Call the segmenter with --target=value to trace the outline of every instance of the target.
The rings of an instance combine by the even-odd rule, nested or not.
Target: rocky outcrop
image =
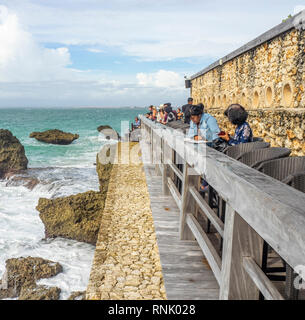
[[[14,258],[6,260],[6,270],[1,281],[0,286],[0,299],[9,298],[14,298],[20,296],[21,291],[23,291],[22,297],[29,296],[29,291],[34,291],[36,287],[36,281],[43,278],[49,278],[56,275],[62,271],[62,266],[58,263],[48,260],[37,257],[28,257],[26,258],[23,257],[19,258]],[[38,286],[37,291],[43,296],[42,292],[46,293],[47,287],[43,288],[40,286]],[[51,290],[52,293],[55,290]]]
[[[40,198],[36,208],[40,213],[39,215],[45,227],[45,237],[47,238],[62,237],[88,243],[95,245],[100,224],[101,217],[104,207],[105,197],[101,192],[89,191],[88,192],[61,198],[50,199]]]
[[[39,215],[45,226],[45,238],[62,237],[88,243],[95,245],[105,204],[110,177],[113,164],[111,163],[105,163],[103,155],[107,156],[109,150],[108,146],[104,146],[100,152],[101,156],[97,156],[97,172],[99,177],[100,187],[100,192],[93,191],[89,191],[71,196],[52,199],[40,198],[36,208],[40,213]]]
[[[19,298],[19,300],[59,300],[60,297],[61,289],[57,287],[48,287],[44,285],[31,285],[29,286],[23,286],[20,293]]]
[[[27,157],[26,157],[24,148],[18,139],[14,136],[12,134],[9,130],[0,129],[0,178],[4,178],[6,175],[11,174],[17,172],[21,170],[27,169],[28,161]]]
[[[102,125],[98,127],[97,128],[97,129],[100,133],[102,130],[109,129],[113,130],[111,126],[107,125]]]
[[[67,299],[70,300],[87,300],[85,299],[86,291],[75,291],[77,292],[72,292],[69,298]]]
[[[23,186],[31,190],[41,181],[35,177],[32,177],[25,174],[18,174],[13,176],[7,181],[6,185],[7,187],[12,186]]]
[[[39,141],[51,144],[66,145],[70,144],[75,140],[79,138],[78,134],[67,133],[57,129],[51,129],[53,130],[49,130],[42,132],[32,132],[29,137],[34,138]]]

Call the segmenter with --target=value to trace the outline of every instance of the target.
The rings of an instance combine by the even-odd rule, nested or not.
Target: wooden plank
[[[162,182],[162,177],[155,175],[153,165],[146,163],[144,167],[147,182],[148,190],[150,194],[151,206],[161,263],[163,276],[167,297],[170,300],[214,300],[219,298],[219,286],[212,271],[208,266],[197,241],[183,240],[181,241],[179,235],[179,222],[180,210],[177,206],[172,196],[163,196],[161,188]],[[142,149],[142,140],[140,143]]]
[[[261,237],[228,205],[226,206],[226,220],[224,233],[223,250],[222,265],[221,269],[220,300],[257,300],[259,296],[259,292],[258,289],[242,265],[242,258],[246,256],[249,257],[253,257],[257,264],[261,265],[263,241]]]
[[[305,227],[305,194],[286,185],[221,153],[204,145],[194,145],[184,141],[184,136],[175,130],[161,125],[156,125],[143,117],[140,118],[149,126],[157,129],[164,128],[160,132],[169,147],[174,149],[198,174],[204,176],[207,181],[232,208],[264,239],[268,242],[288,264],[293,268],[298,265],[305,265],[305,237],[303,236]]]
[[[169,163],[170,168],[171,168],[180,180],[184,179],[183,178],[183,176],[181,172],[173,163]]]
[[[181,208],[181,196],[178,190],[173,182],[169,176],[167,179],[167,184],[172,196],[173,196],[174,199],[179,209]]]
[[[210,240],[199,224],[198,222],[192,214],[188,214],[186,220],[187,224],[193,233],[198,243],[209,263],[218,283],[220,283],[221,265],[221,260],[218,254],[212,244]]]
[[[192,195],[202,211],[203,211],[208,218],[214,226],[220,235],[223,237],[224,228],[224,224],[220,219],[215,213],[202,198],[199,193],[194,186],[189,188],[189,190],[191,194]]]
[[[275,286],[268,278],[261,269],[256,263],[252,257],[244,257],[242,262],[245,270],[258,288],[265,298],[267,300],[284,300],[283,296],[281,295]]]

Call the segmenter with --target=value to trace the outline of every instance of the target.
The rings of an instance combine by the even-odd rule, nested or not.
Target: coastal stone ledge
[[[166,295],[156,236],[152,216],[148,191],[142,162],[123,165],[120,161],[121,150],[126,150],[128,143],[118,143],[117,154],[118,163],[114,165],[111,174],[105,206],[100,228],[89,282],[86,293],[86,300],[139,300],[166,299]],[[139,150],[138,143],[130,143],[129,156],[134,159]]]

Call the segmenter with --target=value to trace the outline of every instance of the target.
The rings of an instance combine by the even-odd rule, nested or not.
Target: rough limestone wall
[[[227,122],[222,115],[222,110],[232,103],[240,103],[249,110],[251,115],[248,121],[252,124],[255,135],[263,136],[275,146],[285,146],[291,148],[294,155],[305,155],[304,144],[304,119],[305,97],[304,91],[305,83],[304,63],[305,59],[305,32],[293,29],[231,60],[199,77],[192,80],[192,95],[195,103],[202,102],[206,107],[207,111],[215,114],[221,124]]]
[[[292,155],[297,156],[301,156],[305,155],[305,108],[301,108],[297,110],[282,109],[270,110],[249,110],[249,114],[248,121],[253,131],[254,136],[263,138],[266,142],[270,142],[272,147],[284,147],[292,149]],[[210,109],[209,113],[216,117],[218,123],[221,129],[228,132],[233,136],[235,128],[232,124],[230,124],[227,118],[222,115],[224,110],[216,109]]]
[[[138,143],[123,143],[118,143],[118,164],[113,165],[108,191],[97,243],[89,282],[86,292],[86,300],[161,300],[166,299],[166,295],[159,253],[150,204],[150,200],[142,161],[138,163],[122,164],[120,152],[130,153],[131,158],[138,150]]]

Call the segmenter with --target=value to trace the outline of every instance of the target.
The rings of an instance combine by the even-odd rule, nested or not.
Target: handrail
[[[207,181],[236,212],[263,238],[292,266],[305,265],[305,194],[286,185],[219,152],[211,148],[199,145],[195,148],[181,138],[181,133],[177,139],[177,130],[171,129],[161,124],[152,122],[144,117],[140,116],[143,123],[153,129],[158,136],[164,139],[168,145],[172,148],[200,175],[204,175]],[[203,159],[201,163],[195,163],[195,158]],[[194,157],[194,150],[200,157]]]
[[[159,164],[166,167],[165,173],[169,169],[183,180],[183,190],[186,189],[186,194],[179,197],[177,188],[173,191],[173,185],[167,177],[165,189],[172,193],[179,205],[181,215],[180,219],[182,234],[186,234],[191,231],[196,238],[200,237],[201,246],[205,251],[210,250],[210,244],[203,239],[201,232],[197,227],[196,220],[189,208],[191,200],[198,205],[224,239],[221,272],[221,279],[215,261],[215,252],[210,251],[211,262],[207,256],[208,262],[213,264],[215,276],[224,288],[221,288],[221,298],[228,298],[242,294],[242,288],[226,289],[234,284],[225,278],[236,268],[242,273],[245,281],[252,282],[244,268],[242,261],[244,256],[252,256],[259,266],[259,252],[263,239],[293,268],[300,265],[305,265],[305,194],[300,192],[205,145],[195,145],[184,141],[185,136],[182,132],[152,121],[140,115],[143,130],[149,133],[150,142],[153,136],[157,136],[164,143],[152,146],[153,150],[166,146],[182,158],[186,167],[190,168],[198,177],[202,175],[208,183],[227,203],[226,224],[224,225],[214,212],[201,203],[196,189],[193,183],[188,184],[185,175],[178,172],[166,162]],[[242,254],[238,267],[232,263],[232,256]],[[243,244],[237,237],[246,238]],[[237,253],[233,252],[240,246]]]

